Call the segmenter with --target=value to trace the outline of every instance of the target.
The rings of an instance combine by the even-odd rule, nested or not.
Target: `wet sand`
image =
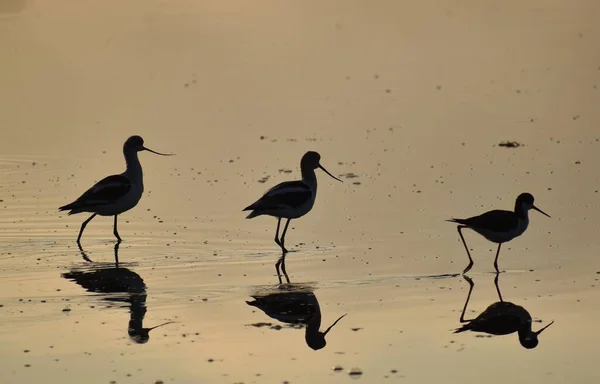
[[[4,107],[0,119],[0,363],[4,381],[15,383],[277,383],[414,382],[507,383],[597,383],[598,307],[600,182],[596,166],[600,160],[600,27],[596,20],[600,7],[596,1],[507,3],[488,0],[460,2],[333,2],[217,1],[47,2],[24,0],[0,4],[0,102]],[[528,232],[502,247],[499,284],[504,300],[523,306],[532,315],[534,331],[554,320],[534,350],[522,349],[516,334],[490,337],[473,333],[454,334],[470,286],[459,274],[469,261],[450,217],[467,217],[493,208],[511,209],[519,192],[531,192],[551,220],[533,211]],[[276,219],[264,217],[247,220],[241,210],[278,182],[300,177],[299,160],[306,150],[320,151],[324,167],[345,181],[341,185],[318,170],[319,192],[313,211],[292,223],[287,238],[287,270],[293,284],[311,287],[310,310],[318,303],[322,331],[347,312],[326,337],[327,346],[315,351],[306,342],[307,327],[287,324],[246,303],[255,292],[279,293],[274,265],[280,252],[273,240]],[[82,240],[86,261],[74,241],[86,214],[68,216],[56,211],[105,176],[123,171],[122,142],[130,135],[141,134],[150,149],[178,154],[169,159],[142,152],[145,192],[137,208],[120,216],[119,267],[115,267],[112,219],[97,217],[88,226]],[[492,272],[496,246],[470,231],[464,232],[476,264],[469,274],[475,285],[466,316],[473,317],[498,300]],[[518,141],[517,149],[498,146],[502,141]],[[356,367],[363,375],[348,375]],[[149,332],[147,328],[173,321]]]

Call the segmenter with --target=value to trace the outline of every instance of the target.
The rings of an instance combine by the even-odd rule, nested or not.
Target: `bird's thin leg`
[[[474,283],[468,276],[464,275],[463,274],[463,278],[468,282],[470,286],[467,298],[464,305],[460,319],[460,322],[463,323],[473,321],[471,320],[465,320],[464,318],[467,306],[471,296],[474,287]]]
[[[500,273],[499,269],[498,268],[498,259],[500,250],[502,243],[499,243],[495,259],[494,264],[494,268],[495,266],[496,273]]]
[[[119,245],[121,243],[117,242],[114,247],[115,265],[116,268],[120,267],[119,266],[119,261],[118,257]]]
[[[77,239],[77,243],[80,247],[80,241],[83,232],[88,223],[98,214],[95,213],[85,221],[82,223],[81,228]]]
[[[274,240],[277,245],[281,247],[281,243],[279,239],[279,233],[281,218],[278,218],[277,226],[276,231],[275,237]]]
[[[464,274],[468,272],[472,267],[474,263],[469,251],[468,247],[466,243],[461,230],[464,228],[467,228],[467,226],[460,225],[456,227],[466,250],[467,254],[469,258],[469,263],[462,273]]]
[[[115,215],[114,218],[114,234],[117,239],[117,243],[120,243],[122,240],[119,235],[118,233],[117,226],[117,216],[119,215]]]
[[[284,227],[284,229],[280,240],[281,242],[281,246],[283,253],[284,256],[288,251],[285,247],[284,244],[285,240],[285,236],[291,219],[288,219]]]
[[[290,280],[286,271],[285,264],[285,256],[286,254],[284,253],[281,258],[281,269],[285,277],[288,284],[290,284]]]
[[[496,275],[494,281],[495,286],[499,297],[500,301],[503,302],[503,299],[500,291],[499,284],[499,273],[496,273]]]
[[[282,263],[283,256],[279,258],[275,266],[276,267],[276,271],[279,281],[280,285],[282,282],[280,271],[280,266]]]

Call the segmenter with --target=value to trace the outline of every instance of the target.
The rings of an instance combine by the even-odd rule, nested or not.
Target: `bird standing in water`
[[[451,219],[446,221],[460,224],[457,229],[469,257],[469,264],[462,273],[465,274],[471,269],[474,264],[461,230],[468,227],[483,236],[491,242],[498,243],[498,247],[494,263],[495,270],[499,274],[498,263],[498,257],[502,243],[507,242],[523,234],[527,228],[529,223],[529,218],[528,213],[532,208],[548,217],[551,217],[534,205],[534,197],[529,193],[522,193],[517,197],[514,211],[494,210],[485,213],[481,215],[465,219]]]
[[[94,213],[83,222],[76,243],[81,247],[80,241],[85,227],[96,215],[107,216],[114,216],[114,234],[118,242],[122,241],[118,233],[117,226],[117,216],[122,213],[131,209],[137,205],[143,193],[143,174],[141,165],[138,158],[138,152],[147,151],[164,156],[173,155],[156,152],[145,147],[143,139],[139,136],[132,136],[124,142],[123,151],[126,162],[126,171],[118,175],[111,175],[98,182],[75,201],[59,208],[60,211],[69,211],[68,215],[84,212]]]
[[[257,201],[244,209],[244,211],[250,210],[252,211],[246,218],[250,219],[262,215],[270,215],[278,219],[274,242],[282,249],[282,256],[276,264],[276,268],[277,274],[281,282],[279,268],[281,264],[285,278],[289,281],[285,268],[285,255],[288,251],[285,247],[285,237],[290,221],[301,217],[308,213],[312,208],[315,201],[317,190],[317,181],[315,173],[315,169],[319,168],[336,180],[341,182],[343,181],[330,174],[320,163],[320,156],[318,152],[310,151],[305,153],[301,160],[301,168],[302,180],[284,182],[277,185],[269,190]],[[287,220],[280,238],[279,236],[280,224],[283,217]]]

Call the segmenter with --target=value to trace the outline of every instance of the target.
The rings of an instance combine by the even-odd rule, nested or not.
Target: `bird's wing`
[[[113,175],[105,178],[98,182],[81,196],[76,202],[85,205],[92,205],[107,204],[111,203],[127,194],[131,188],[131,183],[129,179],[122,175]]]
[[[312,198],[312,191],[308,185],[301,181],[292,181],[279,184],[269,190],[256,202],[246,209],[255,209],[256,210],[271,209],[283,207],[298,207],[305,203]]]
[[[460,222],[472,228],[482,228],[493,231],[500,232],[509,230],[516,227],[518,218],[512,211],[498,210],[492,210],[481,215],[462,220]]]

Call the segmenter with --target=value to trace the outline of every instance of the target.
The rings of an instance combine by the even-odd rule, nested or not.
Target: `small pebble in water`
[[[333,371],[338,372],[342,371],[343,369],[343,367],[339,365],[337,365],[333,367]]]
[[[363,372],[358,368],[353,368],[347,373],[351,376],[359,376],[363,374]]]

